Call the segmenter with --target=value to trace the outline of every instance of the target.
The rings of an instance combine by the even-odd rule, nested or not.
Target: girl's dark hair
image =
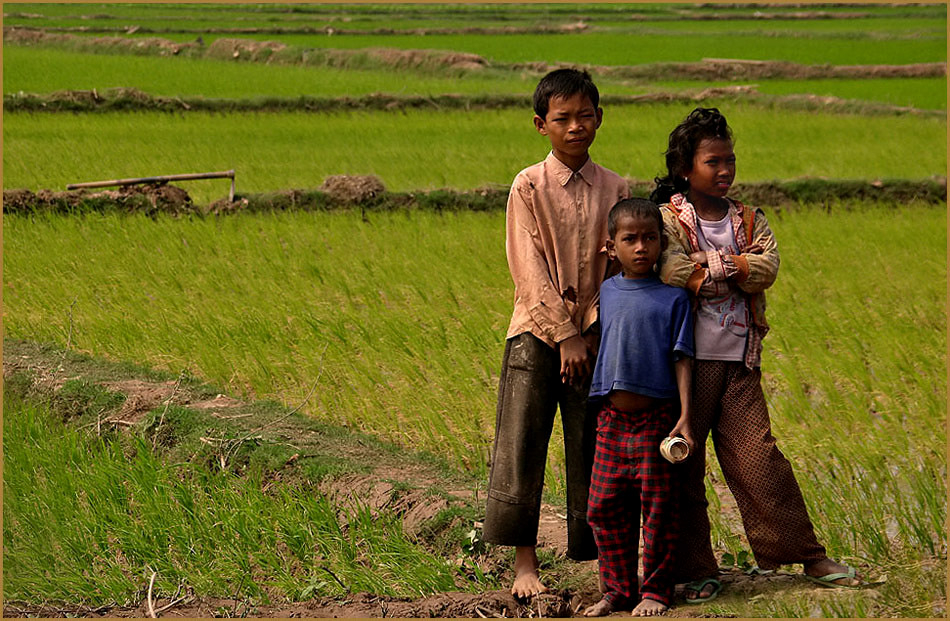
[[[670,133],[668,147],[665,154],[667,170],[666,176],[655,178],[656,187],[651,194],[650,199],[659,204],[668,203],[674,194],[687,192],[690,184],[683,178],[685,172],[691,169],[696,149],[704,139],[717,138],[725,140],[732,140],[732,133],[725,118],[717,108],[705,108],[697,107]]]
[[[608,235],[612,240],[615,236],[617,231],[617,221],[623,216],[642,218],[652,218],[657,221],[659,233],[662,235],[664,230],[662,215],[657,204],[650,200],[639,198],[629,198],[620,200],[611,209],[608,215]]]
[[[533,107],[536,115],[545,119],[549,109],[549,102],[552,97],[570,97],[579,93],[587,96],[596,109],[599,104],[599,92],[590,75],[587,71],[566,68],[551,71],[541,79],[535,90],[533,97]]]

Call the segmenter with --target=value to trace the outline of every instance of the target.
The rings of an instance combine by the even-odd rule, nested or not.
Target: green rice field
[[[504,266],[502,214],[380,214],[363,223],[358,214],[281,214],[187,221],[115,216],[28,219],[8,216],[4,285],[7,334],[64,345],[70,330],[74,348],[172,369],[186,368],[239,394],[274,395],[287,402],[300,402],[321,368],[321,383],[309,411],[319,418],[349,424],[440,455],[476,472],[483,469],[494,417],[494,387],[511,292]],[[944,497],[938,484],[945,476],[946,365],[943,356],[946,269],[941,250],[947,244],[944,209],[890,206],[825,212],[812,209],[774,215],[771,222],[783,249],[783,273],[769,295],[772,329],[763,363],[776,435],[795,466],[822,539],[835,555],[882,560],[901,542],[927,555],[943,554]],[[888,283],[887,293],[866,280],[851,277],[857,271],[874,273]],[[554,457],[552,479],[558,480],[559,458]],[[894,268],[914,264],[914,272]]]
[[[4,400],[4,467],[4,596],[6,600],[28,598],[39,592],[51,599],[69,601],[78,593],[88,593],[100,601],[124,602],[152,572],[161,576],[155,588],[171,592],[184,580],[200,592],[227,595],[237,591],[267,601],[267,593],[280,591],[305,600],[315,589],[323,592],[344,591],[330,574],[363,591],[412,597],[454,587],[452,569],[408,540],[396,518],[380,519],[364,509],[340,515],[339,508],[324,497],[287,489],[276,495],[263,493],[260,475],[243,478],[186,464],[166,465],[141,437],[122,443],[81,436],[56,419],[49,407],[12,397]],[[267,580],[245,580],[249,566],[270,574]],[[143,567],[144,576],[129,572],[127,567]]]
[[[260,192],[286,188],[317,188],[326,176],[336,174],[373,174],[381,178],[388,189],[396,191],[450,187],[468,189],[488,184],[507,185],[514,172],[544,157],[550,146],[532,127],[530,114],[514,108],[479,112],[410,110],[395,112],[360,111],[315,115],[302,112],[248,114],[190,113],[186,115],[146,112],[83,115],[15,114],[4,119],[4,187],[64,189],[68,183],[193,171],[236,169],[238,192]],[[945,119],[898,116],[823,115],[767,109],[725,102],[721,106],[735,131],[740,181],[754,181],[811,176],[848,179],[869,178],[922,178],[946,170]],[[686,106],[650,105],[608,107],[592,153],[598,162],[629,178],[651,179],[660,172],[666,132],[686,114]],[[187,189],[198,202],[210,202],[228,191],[222,180],[188,184]]]
[[[946,47],[944,38],[897,40],[856,40],[846,37],[836,39],[818,38],[813,45],[802,45],[801,38],[790,36],[764,36],[757,34],[739,37],[727,37],[719,33],[702,34],[686,33],[679,37],[662,34],[593,33],[583,35],[563,34],[534,35],[526,34],[476,36],[456,34],[415,36],[409,35],[352,35],[333,37],[322,35],[285,35],[280,40],[290,45],[350,49],[374,46],[402,49],[426,49],[451,50],[476,54],[496,62],[518,62],[527,57],[549,63],[577,63],[607,65],[630,65],[660,62],[693,62],[708,58],[722,58],[788,61],[809,64],[823,64],[830,56],[839,64],[903,64],[945,61]],[[247,37],[262,40],[274,39],[273,35],[255,34]],[[172,40],[190,40],[187,35],[171,36]],[[636,39],[636,45],[630,45],[631,38]]]
[[[5,93],[27,92],[42,93],[65,89],[83,90],[131,87],[156,95],[170,96],[199,95],[209,98],[233,98],[320,96],[356,96],[374,93],[434,95],[444,93],[473,94],[505,94],[531,91],[536,81],[534,75],[518,74],[469,75],[462,81],[456,76],[436,76],[418,72],[410,82],[392,71],[302,66],[270,66],[262,64],[237,64],[225,61],[184,58],[169,59],[143,56],[91,55],[52,49],[32,49],[16,46],[5,48],[3,84]],[[752,81],[760,92],[780,95],[806,93],[928,109],[946,109],[946,78],[916,78],[894,79],[880,78],[859,80],[827,79],[796,80],[764,79]],[[659,88],[677,91],[698,87],[695,81],[645,83],[611,78],[599,80],[602,93],[614,95],[643,94]],[[78,73],[71,68],[81,63],[87,70]],[[719,82],[709,86],[730,86],[733,82]]]
[[[740,183],[798,180],[944,182],[947,170],[946,76],[912,72],[906,65],[946,62],[946,5],[440,4],[23,4],[4,4],[4,25],[38,29],[36,41],[4,42],[3,187],[58,191],[81,181],[235,169],[238,195],[318,188],[329,175],[376,175],[391,192],[506,188],[519,170],[545,157],[551,144],[534,130],[528,100],[539,77],[554,65],[588,66],[603,95],[678,95],[678,99],[607,105],[591,157],[630,180],[650,180],[661,172],[668,133],[694,106],[718,106],[733,127]],[[419,209],[378,211],[355,209],[179,216],[118,213],[4,215],[3,325],[5,337],[196,378],[233,397],[292,405],[314,421],[365,434],[474,480],[473,512],[481,511],[493,433],[498,376],[514,291],[505,261],[505,213]],[[768,294],[770,333],[765,341],[763,380],[778,444],[792,463],[819,537],[831,556],[856,567],[877,585],[861,592],[763,587],[756,592],[726,589],[718,600],[698,608],[675,607],[670,616],[787,617],[935,617],[946,616],[947,502],[947,204],[829,199],[815,204],[762,204],[781,249],[782,271]],[[446,553],[405,534],[398,519],[335,505],[312,490],[164,458],[134,435],[113,441],[64,425],[48,403],[4,395],[4,597],[48,617],[47,603],[141,606],[153,571],[165,596],[186,584],[200,598],[241,594],[247,604],[367,595],[420,598],[461,588],[475,592],[507,588],[508,575],[482,571],[476,533]],[[220,112],[152,109],[24,112],[13,108],[14,97],[129,87],[153,96],[235,101],[316,97],[343,102],[335,111]],[[793,67],[771,77],[691,77],[655,63],[701,62],[707,58],[790,62],[823,67],[821,77],[797,78]],[[716,554],[742,555],[749,547],[718,466],[711,458],[707,488]],[[347,99],[376,93],[428,97],[448,94],[508,98],[503,105],[465,108],[409,107],[358,109]],[[202,53],[220,38],[275,41],[295,48],[281,60],[212,58]],[[547,465],[545,502],[563,506],[563,450],[556,430]],[[439,50],[480,55],[483,64],[458,68],[443,60],[399,61],[393,50]],[[196,204],[206,205],[227,195],[227,180],[181,182]],[[152,38],[201,43],[175,56],[144,46]],[[757,95],[738,92],[682,99],[704,88],[754,84]],[[542,575],[563,578],[567,561],[545,550]],[[834,67],[885,64],[847,79],[832,77]],[[385,50],[377,58],[344,56],[345,50]],[[143,43],[141,49],[113,45],[103,36]],[[570,580],[553,589],[583,590]]]

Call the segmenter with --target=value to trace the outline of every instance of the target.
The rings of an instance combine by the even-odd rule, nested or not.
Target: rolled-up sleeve
[[[666,284],[687,289],[694,294],[698,294],[700,289],[707,277],[708,271],[689,257],[688,249],[681,243],[679,232],[680,225],[675,213],[666,207],[660,207],[664,222],[664,232],[667,238],[667,245],[661,256],[660,278]]]
[[[775,282],[779,268],[780,260],[776,240],[761,209],[756,209],[753,227],[753,243],[758,245],[764,250],[760,253],[744,253],[738,256],[736,262],[740,266],[739,273],[735,279],[737,286],[747,293],[760,293],[769,287]]]

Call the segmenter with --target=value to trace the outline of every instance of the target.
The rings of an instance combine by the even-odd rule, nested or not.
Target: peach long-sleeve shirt
[[[528,331],[550,346],[583,332],[598,319],[599,288],[607,272],[608,260],[604,247],[607,236],[607,215],[616,201],[629,197],[629,186],[623,178],[589,159],[576,173],[556,158],[552,152],[545,160],[521,171],[514,180],[509,196],[506,215],[506,250],[509,268],[515,285],[514,310],[507,334],[507,339]]]

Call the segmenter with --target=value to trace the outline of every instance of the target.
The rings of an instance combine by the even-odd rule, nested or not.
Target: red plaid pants
[[[673,465],[662,458],[658,446],[675,425],[678,407],[676,401],[669,401],[654,409],[626,412],[605,404],[598,417],[596,449],[588,503],[588,522],[592,528],[598,551],[601,578],[606,589],[605,596],[615,609],[627,608],[645,597],[671,606],[673,593],[673,557],[678,528],[676,497],[673,491]],[[638,589],[637,568],[641,512],[643,519],[643,587]]]

